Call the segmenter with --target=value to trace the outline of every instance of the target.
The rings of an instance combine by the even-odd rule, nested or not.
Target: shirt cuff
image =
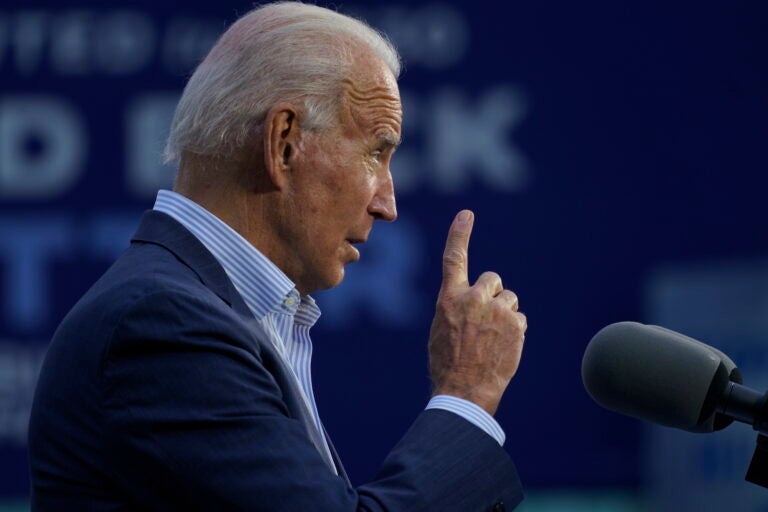
[[[505,433],[495,419],[483,409],[477,405],[467,400],[449,395],[436,395],[430,400],[425,409],[440,409],[449,411],[454,413],[465,419],[485,432],[497,441],[502,447],[505,441]]]

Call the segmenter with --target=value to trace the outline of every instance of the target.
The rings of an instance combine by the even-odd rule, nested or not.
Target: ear
[[[266,173],[270,180],[278,189],[282,189],[286,182],[287,176],[296,153],[297,143],[300,137],[299,116],[299,111],[292,103],[282,103],[275,106],[268,111],[265,119],[263,136],[265,168]]]

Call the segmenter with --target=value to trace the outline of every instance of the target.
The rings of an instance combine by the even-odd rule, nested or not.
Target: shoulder
[[[196,272],[164,247],[146,243],[134,243],[108,270],[83,297],[83,301],[102,299],[106,297],[113,299],[109,304],[114,304],[118,307],[126,307],[140,302],[147,297],[160,294],[207,298],[215,297],[214,293],[205,286]],[[100,307],[109,306],[101,302]]]
[[[134,308],[171,306],[185,301],[207,305],[210,309],[224,311],[230,306],[206,286],[195,271],[165,248],[154,244],[134,243],[101,277],[86,293],[73,308],[71,314],[79,315],[114,316],[115,320]]]
[[[97,358],[101,358],[115,342],[129,342],[133,340],[169,339],[182,341],[193,332],[222,333],[220,337],[242,339],[247,329],[246,320],[225,301],[205,285],[195,271],[163,247],[153,244],[133,244],[83,296],[62,321],[54,336],[49,352],[57,353],[59,351],[98,354]]]

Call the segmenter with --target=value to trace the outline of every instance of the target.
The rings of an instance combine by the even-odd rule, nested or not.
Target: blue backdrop
[[[334,2],[332,6],[361,17],[388,33],[403,54],[404,144],[392,163],[401,217],[395,224],[378,226],[342,286],[317,295],[324,312],[315,336],[314,382],[320,412],[355,482],[372,478],[381,460],[429,398],[426,341],[437,288],[445,233],[456,210],[472,208],[477,217],[470,247],[471,275],[495,269],[518,295],[530,322],[523,362],[496,415],[507,433],[507,445],[532,496],[528,510],[697,510],[681,497],[703,492],[709,505],[734,499],[732,510],[765,510],[767,498],[742,481],[755,436],[745,426],[734,426],[729,438],[696,436],[696,446],[683,449],[692,434],[671,442],[667,433],[603,410],[591,402],[580,384],[580,360],[588,340],[602,326],[621,319],[666,323],[740,355],[754,386],[768,387],[768,350],[768,236],[766,157],[768,129],[768,10],[763,2],[677,2],[663,1],[609,2],[448,0],[441,2]],[[130,2],[0,1],[0,501],[23,511],[28,490],[25,447],[26,420],[40,360],[53,330],[67,310],[124,248],[143,210],[151,207],[156,189],[170,185],[174,170],[160,165],[159,154],[176,101],[191,70],[226,26],[253,6],[247,1]]]

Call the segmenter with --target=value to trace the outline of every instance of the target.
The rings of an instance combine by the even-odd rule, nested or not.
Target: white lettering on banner
[[[0,218],[0,260],[3,264],[3,289],[4,305],[3,312],[8,323],[24,331],[40,327],[48,317],[50,301],[48,265],[55,258],[62,258],[70,255],[73,251],[71,222],[58,216],[48,217],[24,218],[20,216]]]
[[[469,27],[463,15],[454,7],[444,4],[430,4],[423,6],[389,5],[378,8],[361,8],[351,7],[354,14],[368,21],[387,34],[409,65],[415,64],[434,69],[450,67],[463,59],[468,48],[469,40]]]
[[[112,74],[125,74],[134,73],[149,65],[152,59],[156,44],[155,40],[157,36],[152,18],[148,14],[128,11],[116,11],[107,14],[101,23],[97,26],[96,39],[102,43],[95,47],[95,55],[100,69]]]
[[[123,75],[142,72],[151,66],[158,52],[160,33],[152,14],[135,10],[121,10],[99,11],[80,9],[61,10],[20,11],[15,13],[0,14],[0,63],[2,67],[13,66],[20,75],[29,75],[44,70],[48,65],[53,72],[63,75],[79,75],[103,73],[110,75]],[[210,47],[224,25],[208,18],[197,22],[197,29],[192,35],[201,45],[208,43],[194,59],[186,52],[182,54],[187,57],[183,71],[188,71]],[[165,33],[166,38],[178,36],[179,31]],[[165,41],[164,45],[173,48],[177,46],[171,41]],[[189,32],[183,32],[184,37],[190,37]],[[173,72],[177,72],[179,67],[174,67]]]
[[[164,68],[171,73],[187,73],[199,63],[213,45],[219,36],[223,26],[209,21],[192,18],[179,18],[171,21],[165,33],[163,41],[162,56]]]
[[[131,238],[139,224],[141,217],[138,212],[122,212],[124,213],[95,215],[90,218],[88,222],[82,224],[81,231],[85,233],[88,241],[87,254],[94,259],[101,259],[111,262],[115,260],[128,248]]]
[[[470,173],[477,173],[491,190],[512,191],[521,189],[527,176],[527,163],[515,146],[510,142],[509,133],[522,119],[525,109],[525,105],[519,93],[512,88],[498,88],[487,93],[470,107],[458,91],[444,91],[435,97],[432,109],[433,122],[428,141],[434,161],[434,170],[439,171],[440,179],[434,182],[435,187],[449,193],[459,191],[467,184]]]
[[[57,214],[26,216],[22,214],[0,216],[0,261],[3,270],[2,289],[3,316],[7,324],[22,332],[35,333],[49,321],[52,300],[50,264],[55,261],[65,261],[77,258],[90,262],[104,261],[111,262],[128,247],[130,238],[140,221],[140,212],[96,215],[88,219],[77,219],[70,215]]]
[[[520,89],[505,84],[471,99],[456,89],[439,90],[430,96],[419,98],[407,91],[402,92],[405,113],[404,136],[406,142],[393,160],[392,169],[398,194],[409,194],[424,186],[444,194],[459,194],[473,180],[488,189],[503,192],[518,192],[526,187],[531,172],[527,160],[511,139],[512,130],[522,121],[527,109]],[[54,197],[68,191],[83,171],[88,140],[81,114],[62,99],[49,96],[9,96],[0,101],[0,197],[41,199]],[[125,113],[126,184],[137,198],[152,198],[157,189],[171,186],[175,169],[162,164],[161,156],[179,93],[148,93],[128,102]]]
[[[13,66],[20,75],[29,75],[44,70],[48,65],[53,72],[65,75],[97,74],[120,75],[145,72],[159,59],[165,71],[172,74],[190,71],[207,52],[226,27],[224,21],[202,17],[174,17],[164,26],[150,12],[137,10],[42,9],[0,13],[0,67]],[[453,6],[442,4],[415,6],[403,4],[360,10],[354,10],[389,35],[408,64],[442,70],[455,65],[464,58],[469,46],[469,26],[463,14]],[[4,59],[3,54],[13,58]]]
[[[528,161],[511,139],[512,132],[525,116],[527,108],[523,93],[516,86],[502,85],[471,99],[456,89],[439,90],[430,96],[420,98],[406,90],[401,93],[404,105],[404,144],[393,159],[392,167],[397,193],[403,195],[414,193],[422,186],[447,195],[463,193],[464,186],[474,181],[488,189],[501,192],[519,192],[527,186],[530,172]],[[127,126],[126,133],[127,179],[130,189],[137,197],[152,198],[158,188],[169,187],[175,170],[162,164],[161,156],[178,96],[170,93],[152,93],[140,97],[129,104],[126,114]]]
[[[527,160],[511,139],[511,131],[522,121],[527,109],[523,96],[518,88],[511,86],[499,86],[471,100],[457,90],[447,89],[438,91],[428,98],[421,99],[403,90],[405,140],[409,141],[413,138],[420,142],[421,151],[406,146],[393,158],[392,169],[397,190],[401,193],[413,192],[425,179],[430,187],[445,194],[460,194],[474,175],[486,188],[502,192],[520,191],[526,186],[530,171]]]
[[[397,223],[376,225],[369,242],[364,246],[361,261],[345,267],[346,278],[338,288],[318,294],[318,301],[323,311],[323,325],[332,328],[348,327],[360,313],[367,313],[379,325],[394,328],[410,327],[423,316],[425,304],[429,304],[429,300],[417,287],[417,280],[423,269],[423,239],[417,225],[401,217]]]
[[[46,344],[42,342],[23,344],[6,340],[0,340],[0,444],[11,443],[21,446],[26,446],[27,428],[35,386],[42,362]]]
[[[466,185],[474,181],[488,189],[503,192],[516,192],[525,189],[530,172],[527,160],[511,139],[512,132],[525,116],[526,104],[518,88],[505,84],[472,98],[454,89],[439,90],[430,96],[420,98],[406,91],[402,92],[405,113],[404,132],[405,143],[393,160],[392,169],[398,194],[405,195],[424,187],[446,194],[462,193]],[[63,100],[47,96],[10,96],[0,101],[0,197],[27,198],[50,198],[68,191],[84,169],[88,138],[81,115]],[[146,93],[128,102],[125,113],[126,182],[134,197],[152,199],[157,189],[171,186],[175,169],[162,164],[161,156],[179,93]]]
[[[114,11],[98,18],[98,24],[94,19],[95,14],[90,11],[76,10],[66,12],[54,18],[51,24],[51,64],[53,69],[62,74],[84,74],[100,71],[112,74],[127,74],[136,72],[149,65],[154,51],[156,34],[151,18],[146,14],[129,11]]]
[[[0,197],[27,198],[41,199],[51,197],[61,193],[71,186],[84,168],[87,140],[84,124],[79,113],[63,100],[50,96],[8,96],[0,100]]]
[[[172,166],[163,165],[161,157],[179,95],[175,93],[156,93],[142,96],[131,102],[127,108],[126,119],[127,179],[129,190],[138,197],[152,198],[159,188],[171,188],[175,170]]]
[[[113,261],[125,250],[142,215],[138,212],[99,213],[87,218],[56,214],[28,216],[11,212],[0,216],[0,262],[3,272],[2,309],[3,324],[11,326],[20,332],[37,334],[51,322],[59,319],[50,319],[51,303],[56,294],[51,282],[50,263],[80,260],[82,264]],[[347,326],[352,322],[356,313],[368,312],[375,324],[392,327],[409,326],[422,315],[423,305],[429,303],[417,288],[417,280],[424,266],[422,234],[416,224],[400,218],[397,223],[378,226],[369,242],[363,250],[364,256],[361,262],[347,267],[347,277],[341,286],[322,296],[321,306],[326,313],[324,323],[331,328]]]
[[[40,68],[43,60],[46,31],[47,13],[40,11],[28,11],[21,15],[17,15],[10,23],[10,33],[8,39],[14,50],[13,55],[18,71],[22,74],[30,74]]]
[[[80,75],[92,72],[91,51],[91,42],[93,31],[93,15],[90,11],[78,10],[64,12],[59,16],[53,18],[50,25],[50,46],[51,68],[62,74]]]
[[[463,59],[469,44],[469,27],[461,13],[449,5],[440,5],[432,4],[421,8],[413,17],[406,15],[406,19],[412,19],[417,24],[421,24],[424,35],[423,45],[416,44],[409,48],[414,59],[430,68],[444,68],[449,67],[459,62]]]

